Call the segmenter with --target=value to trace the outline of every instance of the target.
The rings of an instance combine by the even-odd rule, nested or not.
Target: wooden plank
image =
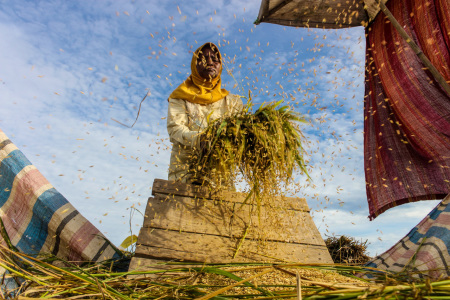
[[[309,245],[294,243],[287,243],[267,241],[263,243],[256,241],[246,239],[242,244],[235,258],[233,256],[240,240],[238,239],[217,236],[204,234],[190,234],[167,230],[145,228],[141,228],[139,236],[141,240],[146,240],[145,244],[138,242],[135,253],[138,257],[164,259],[170,260],[175,259],[190,262],[221,263],[242,262],[249,262],[253,261],[266,262],[285,262],[308,263],[333,263],[331,258],[325,246]]]
[[[155,198],[149,198],[146,209],[143,227],[166,229],[185,232],[199,233],[239,238],[243,236],[245,230],[251,222],[247,235],[248,239],[261,239],[275,241],[300,243],[316,245],[326,245],[308,212],[261,207],[259,216],[255,206],[245,204],[241,206],[239,204],[214,200],[174,196],[170,197],[157,194]]]
[[[173,266],[157,266],[158,260],[175,260],[191,262],[223,263],[257,261],[275,262],[279,261],[309,263],[332,263],[329,253],[309,213],[309,209],[305,199],[287,198],[294,203],[285,209],[271,207],[262,205],[258,216],[255,206],[247,204],[241,205],[245,198],[244,194],[226,191],[212,191],[205,187],[171,182],[163,180],[155,180],[153,190],[154,198],[149,198],[144,220],[138,239],[136,253],[131,262],[130,271],[141,268],[154,269],[167,269]],[[247,232],[246,237],[235,258],[233,258],[245,229],[250,222],[256,225]]]
[[[165,194],[173,196],[177,196],[201,198],[241,203],[246,199],[246,194],[242,193],[223,190],[213,190],[212,188],[177,182],[159,179],[155,179],[152,188],[152,195],[161,194]],[[291,197],[279,197],[279,198],[269,202],[272,203],[279,203],[283,208],[304,211],[310,211],[310,210],[305,198]]]

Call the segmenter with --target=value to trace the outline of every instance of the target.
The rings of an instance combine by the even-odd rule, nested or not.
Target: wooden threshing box
[[[144,269],[160,261],[174,261],[220,263],[243,262],[287,262],[310,263],[333,263],[324,242],[309,213],[309,206],[304,198],[285,198],[288,208],[278,209],[274,207],[261,206],[259,210],[255,205],[242,204],[245,199],[245,194],[227,191],[215,192],[203,187],[157,179],[153,183],[152,193],[154,197],[149,198],[142,227],[137,242],[136,251],[130,265],[130,270]]]

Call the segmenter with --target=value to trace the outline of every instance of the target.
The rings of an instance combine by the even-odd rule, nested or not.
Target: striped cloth
[[[446,277],[450,276],[450,204],[450,195],[448,195],[436,208],[432,210],[428,216],[415,227],[401,240],[386,252],[374,258],[367,266],[397,272],[406,271],[411,272],[420,271],[419,277],[428,276],[432,278],[437,278],[441,276]]]
[[[56,190],[30,162],[24,155],[8,138],[0,129],[0,215],[9,238],[14,246],[24,253],[35,256],[41,253],[51,253],[63,259],[75,262],[88,261],[100,261],[112,258],[117,255],[113,248],[97,228],[86,219]],[[0,236],[0,243],[6,243]]]
[[[408,45],[400,36],[396,30],[387,20],[384,14],[380,12],[371,25],[366,28],[367,38],[366,62],[365,113],[364,147],[366,186],[369,207],[369,218],[372,219],[392,207],[402,204],[421,200],[442,199],[450,192],[450,98],[434,79]],[[448,82],[450,81],[450,0],[396,0],[386,3],[389,9],[402,26],[418,45]]]

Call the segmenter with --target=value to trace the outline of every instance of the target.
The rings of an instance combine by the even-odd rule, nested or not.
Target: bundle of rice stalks
[[[288,106],[281,106],[282,101],[274,103],[263,104],[256,112],[251,113],[252,105],[251,101],[241,113],[214,121],[205,129],[201,136],[202,146],[199,152],[193,158],[191,162],[193,177],[202,182],[211,180],[218,185],[229,186],[236,182],[237,178],[241,178],[250,188],[250,194],[254,194],[256,200],[260,201],[260,195],[279,195],[283,189],[281,185],[287,185],[297,170],[307,174],[302,143],[303,136],[298,126],[298,122],[305,122],[303,117]]]

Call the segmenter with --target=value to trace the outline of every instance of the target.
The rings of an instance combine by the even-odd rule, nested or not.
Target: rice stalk
[[[249,198],[251,204],[256,204],[258,208],[274,196],[283,194],[284,189],[281,185],[288,185],[293,178],[295,170],[307,174],[302,141],[303,136],[300,130],[298,122],[306,122],[303,117],[288,106],[282,106],[282,101],[270,103],[263,103],[254,113],[250,112],[253,106],[251,99],[245,109],[236,115],[226,117],[211,122],[201,135],[201,148],[192,158],[190,164],[192,168],[190,172],[195,181],[203,183],[212,183],[220,187],[228,188],[236,183],[238,178],[242,178],[244,182],[249,188]]]

